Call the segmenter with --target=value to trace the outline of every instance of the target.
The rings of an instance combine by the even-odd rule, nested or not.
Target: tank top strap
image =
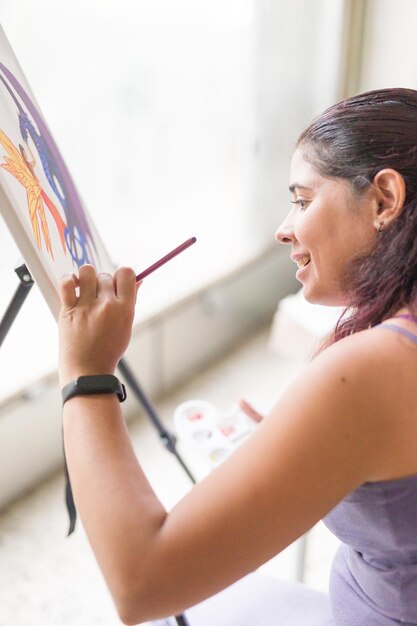
[[[407,330],[397,326],[393,324],[383,322],[383,323],[376,325],[375,328],[385,328],[401,334],[405,336],[415,343],[417,344],[417,336]]]
[[[406,314],[399,314],[394,317],[397,318],[401,318],[406,319],[415,323],[417,323],[417,316],[412,314],[408,314],[410,313]]]

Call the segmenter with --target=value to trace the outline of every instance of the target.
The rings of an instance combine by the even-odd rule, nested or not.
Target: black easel
[[[165,448],[174,455],[185,472],[194,485],[196,480],[179,454],[176,448],[176,437],[167,430],[160,420],[154,407],[141,388],[134,374],[123,358],[117,366],[126,382],[144,409],[154,427],[155,427]],[[20,282],[10,303],[3,317],[0,322],[0,346],[1,346],[33,285],[34,281],[26,265],[22,263],[15,268],[15,270]],[[72,494],[67,471],[66,472],[67,479],[66,490],[66,497],[67,505],[70,516],[70,531],[75,527],[76,511],[73,503]],[[190,626],[184,615],[177,615],[174,618],[178,626]]]
[[[32,286],[33,286],[34,282],[25,264],[21,264],[14,269],[19,278],[20,283],[0,323],[0,346],[1,346],[11,327]]]

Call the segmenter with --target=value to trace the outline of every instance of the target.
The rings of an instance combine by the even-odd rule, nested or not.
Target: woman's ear
[[[383,230],[393,222],[401,213],[405,202],[406,192],[405,182],[403,176],[397,171],[389,167],[378,172],[373,180],[373,187],[376,198],[376,203],[374,213],[374,226],[379,231]]]

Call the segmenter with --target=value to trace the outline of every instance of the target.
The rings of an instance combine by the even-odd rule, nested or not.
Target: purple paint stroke
[[[45,142],[56,162],[59,168],[69,196],[69,208],[75,212],[77,219],[76,221],[81,225],[83,230],[90,240],[97,253],[97,250],[92,233],[72,178],[60,153],[51,134],[31,100],[24,89],[19,82],[9,70],[0,61],[0,68],[4,73],[24,103],[37,125],[42,135]]]

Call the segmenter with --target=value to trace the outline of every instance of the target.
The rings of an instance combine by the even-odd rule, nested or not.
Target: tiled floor
[[[63,499],[64,478],[58,474],[0,514],[0,626],[115,626],[120,623],[93,557],[81,527],[69,538],[65,537],[67,522]],[[288,383],[301,369],[301,364],[270,353],[267,348],[268,334],[266,329],[252,337],[243,345],[214,366],[199,374],[195,378],[156,406],[165,424],[170,425],[174,408],[181,402],[193,398],[207,399],[217,406],[227,409],[242,395],[262,412],[268,410]],[[189,481],[175,459],[163,449],[153,429],[143,416],[130,423],[130,432],[140,460],[161,501],[169,508],[189,489]],[[319,524],[309,533],[305,581],[317,589],[326,589],[330,563],[338,542]],[[296,543],[264,566],[265,570],[281,578],[294,579],[297,548]],[[193,470],[201,474],[201,468],[194,464]]]

